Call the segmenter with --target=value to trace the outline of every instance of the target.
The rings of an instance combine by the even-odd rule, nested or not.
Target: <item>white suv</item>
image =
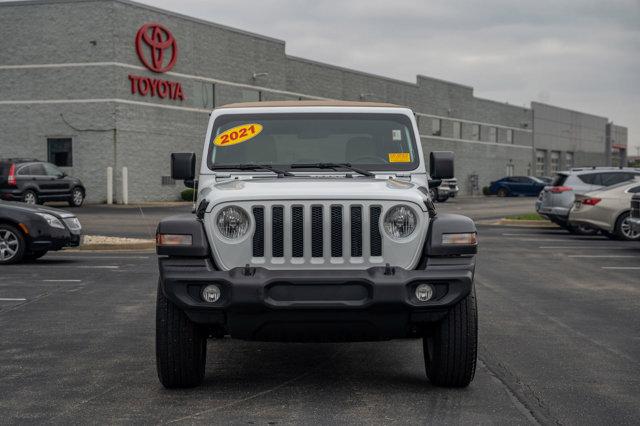
[[[199,175],[196,214],[167,218],[159,224],[157,234],[160,275],[157,304],[157,362],[159,379],[165,387],[197,386],[203,379],[208,336],[267,341],[369,341],[408,338],[423,338],[427,377],[436,385],[456,387],[467,386],[473,378],[476,364],[477,332],[476,298],[473,283],[477,245],[475,224],[467,217],[436,212],[428,191],[453,175],[453,153],[432,152],[428,177],[413,111],[396,105],[347,102],[302,101],[237,104],[216,109],[210,118]],[[195,155],[190,153],[172,153],[172,177],[194,183]]]

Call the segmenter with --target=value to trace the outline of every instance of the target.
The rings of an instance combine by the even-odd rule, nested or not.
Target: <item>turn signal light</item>
[[[592,197],[594,198],[589,198],[582,200],[582,204],[587,205],[594,206],[600,202],[601,200],[602,199],[598,198]]]
[[[560,193],[573,190],[573,188],[572,187],[564,186],[553,186],[549,188],[549,192],[554,193]]]
[[[477,237],[477,233],[457,233],[443,234],[442,239],[442,244],[457,245],[477,245],[478,242]]]
[[[160,246],[188,246],[192,245],[192,235],[168,234],[156,234],[156,244]]]

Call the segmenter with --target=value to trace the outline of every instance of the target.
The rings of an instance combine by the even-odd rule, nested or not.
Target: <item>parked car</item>
[[[537,179],[539,179],[543,181],[546,185],[551,185],[554,179],[553,177],[545,176],[538,176]]]
[[[631,229],[630,216],[630,202],[633,194],[640,194],[640,178],[631,182],[627,182],[584,194],[576,194],[574,204],[569,215],[569,222],[575,225],[584,224],[600,230],[606,235],[613,239],[630,240],[640,240],[640,233]]]
[[[632,231],[640,233],[640,194],[636,193],[632,196],[630,207],[630,215],[628,220],[631,227]]]
[[[581,194],[607,187],[613,186],[626,181],[631,180],[640,175],[640,169],[634,168],[594,167],[590,168],[575,168],[568,171],[559,172],[551,185],[544,188],[535,203],[536,211],[541,215],[571,232],[584,235],[596,233],[596,229],[584,224],[577,226],[571,225],[568,220],[569,213],[574,201],[575,194]]]
[[[438,187],[432,188],[430,190],[432,200],[439,202],[446,202],[450,198],[454,198],[459,191],[456,177],[451,179],[443,179],[441,183]]]
[[[490,194],[494,194],[500,197],[512,196],[516,196],[520,195],[525,196],[535,196],[539,194],[542,189],[546,186],[546,183],[538,178],[530,176],[513,176],[509,177],[505,177],[491,183],[489,189]]]
[[[78,207],[83,204],[86,192],[85,187],[79,179],[69,176],[51,163],[30,159],[17,158],[13,159],[0,159],[0,199],[11,201],[21,201],[28,204],[40,204],[50,201],[67,201],[70,206]]]
[[[76,216],[66,211],[20,203],[0,201],[0,264],[8,264],[17,263],[23,260],[34,260],[43,256],[49,251],[56,251],[68,247],[79,246],[81,238],[81,225]]]
[[[198,180],[198,207],[195,213],[165,218],[158,225],[156,238],[160,272],[156,309],[156,365],[161,383],[168,388],[200,385],[205,373],[207,338],[226,336],[245,340],[298,342],[365,341],[422,338],[426,375],[434,386],[467,387],[475,375],[477,343],[477,313],[473,280],[478,239],[474,222],[465,216],[435,212],[428,188],[440,180],[453,178],[453,152],[431,152],[429,177],[412,110],[388,104],[333,101],[272,101],[229,105],[215,109],[211,115]],[[172,153],[171,178],[192,183],[196,175],[196,153]],[[395,178],[402,173],[408,180]]]

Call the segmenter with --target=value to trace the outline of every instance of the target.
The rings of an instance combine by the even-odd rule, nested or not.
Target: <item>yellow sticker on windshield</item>
[[[259,134],[263,130],[263,126],[260,124],[254,123],[250,123],[231,128],[217,135],[213,142],[216,146],[229,146],[241,143],[251,139]]]
[[[406,152],[406,153],[402,152],[400,153],[388,153],[388,158],[390,163],[402,163],[411,162],[411,160],[410,153]]]

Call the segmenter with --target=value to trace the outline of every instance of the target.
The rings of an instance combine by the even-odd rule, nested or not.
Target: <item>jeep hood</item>
[[[425,209],[424,202],[426,198],[415,183],[392,179],[350,178],[324,178],[292,177],[290,178],[258,178],[242,180],[238,179],[215,184],[211,187],[203,189],[201,193],[201,198],[209,200],[210,208],[218,204],[237,201],[284,200],[389,200],[412,202]]]

